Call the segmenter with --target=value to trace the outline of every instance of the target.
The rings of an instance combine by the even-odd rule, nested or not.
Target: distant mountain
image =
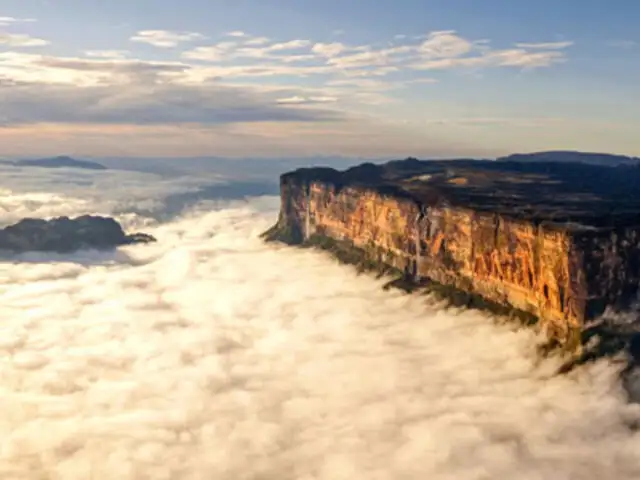
[[[107,170],[107,167],[99,163],[95,162],[74,159],[68,156],[56,156],[58,157],[24,160],[19,160],[11,163],[16,166],[36,167],[53,168],[75,168],[95,170]]]
[[[523,154],[514,154],[504,157],[497,158],[497,161],[505,161],[526,163],[537,162],[572,163],[584,163],[593,165],[608,166],[614,167],[622,165],[640,165],[640,158],[617,155],[597,153],[590,153],[574,151],[547,151],[543,152],[538,152]]]

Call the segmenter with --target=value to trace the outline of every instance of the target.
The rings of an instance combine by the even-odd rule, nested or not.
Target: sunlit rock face
[[[533,315],[538,318],[550,337],[564,343],[577,341],[588,322],[609,309],[622,310],[637,297],[640,273],[640,168],[629,166],[613,168],[583,164],[500,162],[463,160],[422,162],[409,159],[381,165],[365,164],[342,172],[325,168],[296,170],[281,176],[281,210],[278,224],[265,236],[295,244],[330,239],[358,249],[370,260],[400,270],[416,281],[429,279]]]

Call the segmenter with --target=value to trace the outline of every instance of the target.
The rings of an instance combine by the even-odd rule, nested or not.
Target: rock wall
[[[281,178],[281,211],[277,227],[292,243],[302,243],[318,235],[350,243],[368,252],[378,262],[398,268],[419,281],[426,278],[467,291],[476,293],[487,299],[528,312],[538,317],[549,335],[563,343],[575,340],[587,321],[602,313],[606,306],[622,306],[624,298],[635,297],[640,279],[640,232],[630,228],[619,231],[577,231],[548,223],[537,223],[489,212],[448,205],[445,200],[427,204],[397,192],[384,193],[366,186],[337,184],[329,180],[301,181],[294,175]]]

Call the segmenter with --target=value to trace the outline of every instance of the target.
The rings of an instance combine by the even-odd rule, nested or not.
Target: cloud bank
[[[47,46],[49,41],[20,34],[0,33],[0,43],[17,49],[0,53],[0,78],[4,92],[0,100],[1,121],[6,126],[34,123],[176,124],[187,123],[228,123],[261,121],[288,122],[351,118],[355,123],[363,109],[393,101],[389,93],[419,83],[436,83],[435,79],[424,76],[424,72],[463,68],[537,68],[548,67],[565,59],[564,49],[572,42],[524,44],[508,49],[493,49],[487,41],[466,39],[454,31],[435,31],[418,41],[395,40],[392,45],[353,45],[338,42],[326,43],[297,38],[275,40],[239,31],[231,31],[219,41],[213,42],[200,33],[162,30],[142,30],[130,38],[133,47],[142,43],[162,49],[182,49],[165,60],[151,60],[138,53],[120,49],[86,50],[84,56],[60,56],[21,51],[19,47]],[[282,98],[333,99],[329,102],[312,100],[283,103]],[[319,103],[334,103],[330,110],[310,106]],[[276,90],[287,90],[292,93],[286,96]]]
[[[628,429],[625,422],[640,418],[638,407],[625,404],[614,366],[602,361],[563,377],[553,376],[554,362],[535,363],[532,332],[496,325],[482,314],[464,311],[445,311],[419,297],[381,291],[382,280],[364,277],[318,253],[264,245],[255,237],[275,220],[279,199],[269,197],[231,204],[205,204],[170,222],[160,223],[135,213],[120,213],[125,225],[142,224],[159,239],[158,245],[127,248],[109,259],[85,254],[44,262],[37,256],[0,264],[1,363],[0,408],[3,412],[0,475],[3,479],[58,477],[68,479],[302,479],[418,479],[451,480],[493,478],[546,479],[632,479],[640,477],[639,436]],[[88,174],[68,188],[51,182],[38,193],[57,197],[58,203],[35,199],[26,174],[19,193],[3,188],[0,205],[36,205],[40,214],[121,208],[138,181],[148,199],[161,197],[162,189],[141,177],[121,177],[129,183],[113,192],[93,188]],[[82,192],[91,190],[95,195],[83,199]]]

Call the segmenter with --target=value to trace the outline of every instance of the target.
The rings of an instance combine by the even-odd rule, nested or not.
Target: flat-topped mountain
[[[640,158],[618,155],[572,151],[546,151],[542,152],[538,152],[522,154],[514,154],[504,157],[499,157],[496,161],[522,162],[551,162],[574,163],[584,163],[597,165],[614,167],[620,165],[640,165]]]
[[[296,170],[283,175],[282,179],[300,182],[325,182],[339,189],[348,186],[358,186],[384,194],[410,199],[425,205],[443,204],[498,214],[519,219],[525,219],[534,223],[559,224],[561,228],[600,227],[618,225],[622,222],[640,223],[640,166],[622,166],[610,168],[581,163],[553,163],[464,160],[421,161],[416,159],[407,159],[379,165],[367,163],[342,171],[322,167]]]
[[[429,161],[408,159],[379,165],[368,163],[342,171],[329,168],[308,168],[286,173],[280,179],[281,209],[277,224],[265,234],[265,238],[295,244],[321,245],[382,268],[395,268],[416,283],[432,282],[536,317],[552,339],[576,347],[589,323],[608,309],[624,309],[637,298],[640,282],[640,166],[622,165],[613,168],[583,163],[461,160]]]
[[[49,158],[33,159],[19,160],[11,163],[16,166],[55,168],[74,168],[94,170],[107,170],[107,167],[99,163],[91,161],[79,160],[66,156],[58,156]]]

